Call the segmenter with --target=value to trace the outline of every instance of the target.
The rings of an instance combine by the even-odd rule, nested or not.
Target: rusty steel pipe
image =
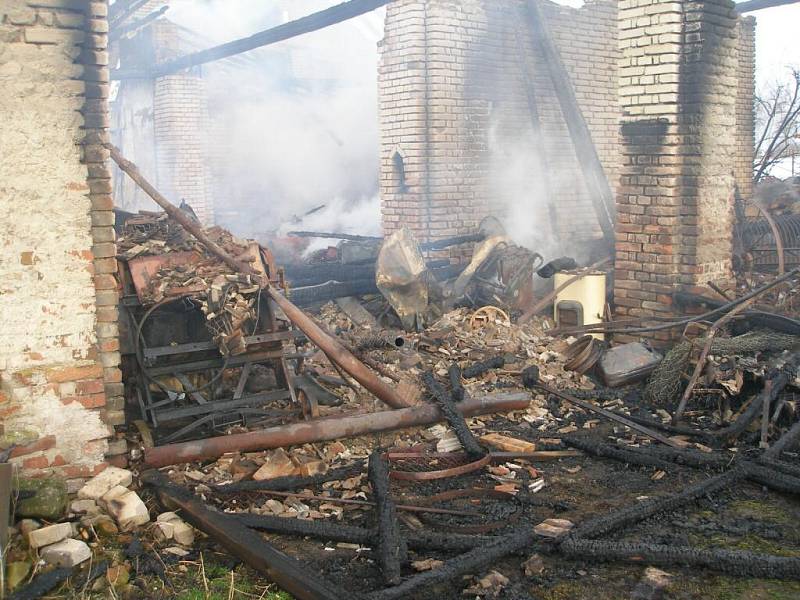
[[[445,420],[438,408],[433,405],[426,404],[409,408],[345,417],[332,417],[289,424],[246,433],[236,434],[161,446],[145,449],[145,464],[154,467],[159,467],[186,462],[215,459],[228,452],[247,452],[354,437],[369,434],[431,424]],[[457,407],[464,416],[470,416],[526,409],[529,405],[531,396],[527,393],[510,393],[463,400]]]
[[[269,287],[265,290],[268,295],[281,309],[289,320],[294,324],[317,346],[334,362],[372,394],[392,408],[407,408],[410,404],[400,396],[395,389],[387,384],[377,376],[363,363],[356,358],[343,344],[320,328],[311,318],[273,287]]]
[[[410,405],[396,391],[371,371],[337,340],[325,332],[300,309],[283,296],[277,289],[267,286],[265,291],[297,327],[334,362],[379,399],[394,408],[404,408]],[[124,158],[116,147],[111,144],[105,144],[112,158],[125,173],[140,187],[172,218],[199,241],[210,252],[236,271],[255,276],[261,281],[262,274],[257,272],[253,267],[234,258],[206,235],[201,225],[193,220],[183,211],[176,207],[150,184],[141,174],[135,164]]]

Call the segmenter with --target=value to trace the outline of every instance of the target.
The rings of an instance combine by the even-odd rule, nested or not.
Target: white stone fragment
[[[154,533],[156,538],[160,541],[170,540],[173,539],[174,533],[174,524],[171,522],[157,521],[155,524],[155,528]]]
[[[184,546],[191,546],[194,542],[195,537],[194,530],[190,525],[182,521],[174,521],[169,523],[174,526],[174,530],[173,539],[178,543]]]
[[[73,529],[71,523],[59,523],[33,530],[28,533],[28,542],[31,548],[39,548],[59,542],[69,537],[73,534]]]
[[[91,499],[96,500],[100,498],[115,486],[119,486],[128,487],[132,482],[132,475],[131,471],[117,467],[109,466],[104,470],[86,483],[78,492],[78,499]]]
[[[88,545],[82,541],[73,539],[66,539],[48,546],[42,549],[40,553],[41,558],[48,563],[60,567],[73,567],[91,558],[92,553]]]
[[[107,502],[107,509],[109,513],[117,522],[120,527],[123,531],[128,531],[138,526],[150,522],[148,509],[136,492],[131,491],[127,491],[127,493],[114,497]]]
[[[70,505],[70,511],[75,514],[97,515],[101,512],[95,500],[89,499],[74,500]]]

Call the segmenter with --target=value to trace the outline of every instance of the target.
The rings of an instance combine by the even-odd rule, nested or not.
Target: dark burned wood
[[[735,5],[735,10],[740,13],[745,13],[775,7],[792,4],[800,2],[800,0],[749,0],[751,1],[740,2]]]
[[[569,134],[573,143],[578,161],[582,167],[591,199],[607,244],[612,248],[615,241],[614,223],[615,219],[615,203],[612,191],[584,117],[577,101],[572,81],[561,59],[560,53],[552,39],[537,0],[527,0],[527,20],[536,45],[544,58],[562,111]]]
[[[466,574],[474,574],[480,572],[493,563],[508,555],[524,549],[532,551],[536,538],[532,527],[523,526],[523,528],[511,534],[496,538],[490,543],[447,561],[440,567],[414,576],[394,587],[372,593],[369,597],[374,600],[395,600],[415,597],[414,593],[423,588],[454,580]]]
[[[376,530],[347,525],[327,520],[315,521],[245,513],[230,516],[245,526],[274,533],[315,538],[320,540],[373,545],[378,534]],[[468,535],[419,530],[407,532],[404,538],[408,547],[417,550],[430,550],[446,552],[465,552],[478,547],[482,547],[494,540],[491,536]]]
[[[476,362],[464,369],[462,374],[465,379],[470,379],[478,377],[489,371],[489,370],[502,368],[505,364],[505,360],[503,356],[496,356],[485,360]]]
[[[469,457],[476,459],[485,456],[487,453],[485,449],[481,447],[467,426],[463,416],[460,414],[453,401],[438,382],[430,371],[422,374],[422,381],[428,389],[435,403],[441,412],[448,424],[455,434],[464,450]]]
[[[74,568],[59,568],[37,575],[30,583],[8,596],[8,600],[37,600],[71,577],[73,574],[79,572]],[[101,576],[104,576],[110,564],[106,561],[102,562],[94,566],[83,576],[76,579],[76,583],[80,585],[86,585]]]
[[[221,494],[263,491],[285,491],[301,489],[322,483],[350,478],[363,472],[364,464],[362,459],[350,465],[330,470],[326,472],[306,477],[298,476],[285,476],[259,481],[254,480],[234,482],[229,484],[213,486],[214,491]]]
[[[800,579],[800,558],[760,554],[745,551],[679,546],[599,540],[587,540],[570,538],[559,545],[559,552],[570,558],[583,560],[592,559],[602,561],[624,561],[642,565],[672,565],[700,567],[732,575],[774,579],[795,580]]]
[[[343,598],[358,598],[356,594],[344,590],[323,578],[306,565],[276,549],[255,532],[249,529],[230,516],[210,509],[186,490],[173,484],[162,474],[156,471],[146,471],[141,477],[144,483],[154,488],[163,503],[167,506],[180,509],[184,518],[193,525],[211,537],[235,556],[276,583],[276,584],[299,600],[339,600]]]
[[[368,466],[368,475],[377,506],[378,546],[378,557],[385,582],[391,585],[397,584],[401,578],[401,564],[407,560],[407,547],[401,536],[395,503],[390,495],[389,470],[388,462],[382,452],[376,451],[370,455]]]
[[[461,381],[462,376],[462,372],[459,366],[454,363],[448,369],[448,376],[450,383],[452,396],[455,402],[463,402],[466,393],[465,389]]]
[[[578,399],[570,395],[538,383],[536,387],[550,394],[587,410],[593,412],[613,421],[620,423],[636,431],[654,439],[668,446],[675,447],[680,447],[676,442],[657,432],[645,426],[639,424],[623,416],[616,413],[600,407],[590,402]]]
[[[290,39],[303,34],[319,30],[367,13],[388,4],[391,0],[352,0],[247,37],[174,59],[158,65],[149,70],[112,70],[112,79],[150,78],[161,77],[192,67],[239,54],[261,47]]]

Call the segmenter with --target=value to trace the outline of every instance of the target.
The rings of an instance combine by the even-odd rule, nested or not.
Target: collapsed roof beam
[[[174,59],[157,65],[151,69],[119,69],[112,71],[112,79],[154,78],[169,75],[188,68],[236,55],[334,25],[372,11],[391,2],[393,0],[350,0],[343,3],[267,30],[262,31],[249,37],[240,39]]]
[[[763,9],[796,3],[800,1],[800,0],[748,0],[750,1],[740,2],[735,5],[737,12],[742,13],[751,12]]]

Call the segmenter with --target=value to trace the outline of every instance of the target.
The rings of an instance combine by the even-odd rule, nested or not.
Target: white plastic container
[[[554,315],[556,326],[587,325],[602,322],[606,303],[606,273],[597,271],[588,274],[568,286],[557,294],[554,306]],[[556,289],[575,276],[576,272],[557,272],[554,277],[554,285]],[[604,340],[604,334],[596,333],[591,335],[599,340]]]

